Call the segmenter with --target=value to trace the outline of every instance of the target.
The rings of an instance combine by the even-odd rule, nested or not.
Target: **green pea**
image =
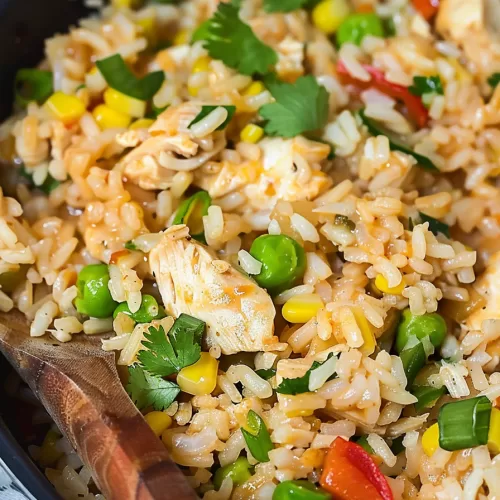
[[[278,484],[273,493],[272,500],[327,500],[331,499],[331,495],[310,482],[306,480],[297,480],[293,481],[289,480],[290,481],[285,481]]]
[[[113,299],[108,288],[109,276],[108,266],[105,264],[96,264],[94,265],[88,265],[83,268],[78,275],[77,284],[78,295],[74,302],[79,313],[93,317],[100,318],[110,317],[118,304]]]
[[[136,323],[148,323],[156,319],[160,319],[166,316],[164,309],[161,307],[153,296],[146,294],[142,296],[142,300],[140,308],[136,312],[132,313],[129,308],[127,302],[120,303],[113,312],[113,318],[116,318],[120,312],[130,316]]]
[[[365,36],[370,35],[378,37],[384,37],[384,29],[380,19],[375,13],[359,13],[348,16],[339,27],[336,35],[337,37],[337,42],[339,47],[343,44],[349,42],[359,46]]]
[[[216,471],[214,478],[214,485],[216,490],[219,490],[224,480],[228,477],[232,478],[233,485],[239,486],[246,482],[252,475],[250,471],[251,467],[247,458],[245,457],[239,457],[235,462],[220,468]]]
[[[431,341],[435,348],[439,348],[444,340],[447,332],[447,326],[443,317],[436,313],[420,315],[420,316],[413,315],[409,309],[405,309],[402,314],[402,319],[398,327],[396,339],[396,351],[400,354],[411,336],[416,336],[419,340],[429,335]]]
[[[259,285],[267,289],[272,294],[277,294],[284,290],[293,286],[295,282],[303,276],[306,268],[306,259],[304,249],[293,239],[284,235],[262,235],[255,239],[250,249],[250,254],[262,263],[262,268],[260,274],[253,276]]]

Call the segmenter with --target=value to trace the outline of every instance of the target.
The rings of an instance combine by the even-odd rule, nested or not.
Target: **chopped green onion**
[[[427,357],[423,346],[420,341],[416,345],[408,349],[404,350],[400,353],[400,356],[407,379],[407,387],[411,387],[415,378],[420,370],[425,364],[427,359]]]
[[[272,500],[329,500],[332,498],[330,494],[320,488],[316,487],[314,484],[307,480],[287,480],[278,484],[274,490]]]
[[[51,174],[49,173],[42,184],[40,186],[36,186],[34,183],[32,174],[26,170],[25,164],[22,164],[19,171],[20,175],[29,181],[31,187],[39,189],[48,195],[61,184],[61,182],[53,178]]]
[[[492,406],[491,401],[485,396],[481,396],[470,399],[447,403],[441,407],[438,418],[439,434],[439,446],[443,449],[449,451],[459,450],[487,444]]]
[[[134,251],[138,250],[137,246],[136,245],[133,241],[134,240],[130,240],[126,242],[125,241],[124,248],[126,249]]]
[[[151,103],[151,114],[152,118],[156,118],[164,111],[170,106],[168,105],[162,107],[158,107],[153,103]]]
[[[247,458],[245,457],[239,457],[232,463],[218,469],[215,474],[213,483],[216,490],[219,490],[224,480],[229,476],[232,480],[234,486],[239,486],[246,482],[252,475],[250,471],[252,468]]]
[[[241,430],[246,443],[253,457],[260,462],[268,462],[269,458],[268,453],[274,448],[268,431],[263,420],[257,413],[250,409],[247,416],[247,426],[249,430],[242,427]]]
[[[186,224],[189,228],[191,236],[202,243],[206,244],[204,233],[203,216],[208,215],[208,210],[212,202],[210,195],[205,191],[199,191],[183,202],[181,204],[177,210],[173,223],[173,225],[182,224]]]
[[[144,101],[151,99],[158,91],[161,87],[165,78],[163,70],[150,73],[141,79],[137,78],[132,72],[127,65],[120,54],[116,54],[107,58],[97,61],[96,65],[110,87],[128,96]]]
[[[445,386],[439,388],[435,387],[425,386],[417,386],[412,389],[412,394],[419,400],[414,404],[416,412],[419,412],[423,410],[432,408],[435,405],[439,398],[445,394],[446,390]]]
[[[119,313],[123,313],[129,316],[137,323],[148,323],[154,320],[160,319],[166,316],[164,309],[158,303],[154,297],[145,293],[142,297],[142,301],[140,307],[136,312],[132,313],[129,308],[127,302],[123,302],[118,305],[113,313],[113,318],[115,319]]]
[[[422,212],[418,212],[423,223],[428,222],[429,224],[429,229],[436,237],[438,233],[441,233],[450,239],[450,229],[448,225]]]
[[[427,157],[416,152],[409,146],[404,143],[401,138],[397,137],[392,131],[390,131],[365,115],[364,110],[360,110],[359,115],[362,121],[367,128],[369,133],[373,136],[384,135],[389,139],[389,143],[391,151],[400,151],[413,157],[417,161],[418,165],[425,170],[433,172],[439,172],[439,170],[433,162]]]
[[[276,369],[271,368],[269,369],[264,369],[256,370],[256,372],[255,372],[257,375],[265,380],[268,380],[276,375]]]
[[[360,45],[364,37],[370,35],[383,38],[384,34],[384,30],[381,19],[374,13],[356,13],[348,16],[339,27],[336,34],[338,47],[348,42],[356,45]]]
[[[203,105],[202,109],[198,115],[194,118],[188,126],[190,128],[197,123],[207,116],[214,110],[219,107],[222,107],[226,109],[228,114],[226,119],[220,126],[215,129],[218,130],[223,130],[228,124],[231,120],[236,110],[236,106],[232,105],[220,105],[222,106],[214,105]]]
[[[494,73],[488,77],[487,81],[489,85],[493,88],[495,88],[500,82],[500,72],[496,72],[498,73]]]
[[[426,77],[424,76],[415,76],[413,79],[413,85],[407,88],[411,93],[418,96],[421,96],[429,94],[433,94],[444,95],[444,92],[440,78],[438,75]]]
[[[368,453],[374,455],[375,453],[373,449],[370,445],[367,440],[367,435],[363,435],[356,440],[356,443],[360,446]]]
[[[41,104],[53,93],[53,76],[52,72],[35,69],[20,69],[17,73],[15,79],[15,100],[18,105],[23,107],[27,106],[30,102],[35,101]]]

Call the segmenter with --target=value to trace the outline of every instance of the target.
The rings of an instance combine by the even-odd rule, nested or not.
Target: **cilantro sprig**
[[[295,83],[281,82],[274,77],[266,78],[265,82],[266,86],[277,102],[264,105],[258,110],[261,117],[266,120],[265,131],[268,135],[289,138],[325,127],[328,117],[328,103],[329,95],[326,89],[318,83],[313,75],[301,76]]]
[[[265,11],[270,13],[275,12],[290,12],[294,10],[300,9],[308,4],[309,0],[264,0],[263,4]]]
[[[237,7],[231,4],[221,2],[217,10],[211,18],[200,26],[193,36],[192,41],[203,39],[205,47],[212,58],[221,60],[225,65],[232,68],[245,75],[259,74],[264,75],[278,62],[278,56],[272,48],[262,42],[254,33],[250,27],[239,18]]]
[[[180,392],[180,388],[176,383],[162,378],[179,372],[184,367],[192,365],[200,359],[202,335],[205,328],[204,322],[188,315],[182,313],[174,323],[167,334],[162,326],[158,328],[152,327],[144,335],[146,339],[141,342],[146,349],[139,351],[137,357],[140,362],[129,367],[129,380],[126,389],[132,399],[140,410],[150,406],[157,410],[162,410],[168,408]]]

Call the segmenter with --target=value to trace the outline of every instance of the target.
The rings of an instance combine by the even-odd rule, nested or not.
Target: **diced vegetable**
[[[132,313],[129,308],[127,302],[120,303],[112,314],[114,319],[119,313],[123,313],[131,317],[136,323],[148,323],[156,319],[160,319],[166,316],[166,315],[162,307],[158,305],[158,303],[154,297],[145,293],[142,297],[141,305],[138,311]]]
[[[30,102],[34,101],[41,104],[53,93],[53,76],[52,72],[35,69],[29,69],[25,68],[17,71],[15,81],[15,99],[17,104],[23,107],[27,106]]]
[[[207,116],[218,107],[224,107],[227,111],[227,118],[220,126],[215,129],[218,130],[222,130],[228,125],[232,118],[236,110],[236,106],[232,105],[223,105],[219,106],[215,105],[203,105],[202,109],[198,115],[189,123],[188,128],[197,123]]]
[[[260,141],[264,134],[264,129],[257,125],[250,123],[245,126],[242,130],[240,134],[240,139],[244,142],[250,143],[254,144]]]
[[[245,483],[252,475],[250,471],[252,468],[247,458],[245,457],[238,457],[234,463],[219,468],[214,475],[214,486],[216,490],[219,490],[223,482],[227,477],[231,478],[234,486],[239,486]]]
[[[54,117],[69,126],[79,120],[86,110],[84,103],[80,99],[73,95],[69,95],[62,92],[54,92],[46,101],[44,106]]]
[[[404,144],[401,139],[396,137],[393,133],[374,121],[367,117],[361,109],[359,115],[367,128],[369,133],[374,136],[385,135],[389,140],[390,149],[394,151],[400,151],[411,156],[416,160],[419,167],[432,172],[439,172],[439,170],[430,159],[416,152],[410,147]]]
[[[206,244],[204,233],[203,216],[207,215],[212,202],[210,195],[205,191],[199,191],[189,198],[182,202],[178,209],[177,209],[173,224],[186,224],[189,228],[191,236],[201,242]]]
[[[500,72],[496,73],[494,73],[488,77],[487,81],[489,85],[493,88],[497,88],[496,87],[500,82]]]
[[[406,285],[404,279],[401,280],[400,284],[394,287],[389,287],[386,278],[382,274],[378,274],[375,279],[375,285],[381,292],[394,295],[401,295]]]
[[[434,453],[439,447],[439,428],[438,423],[433,424],[433,425],[426,429],[422,436],[422,447],[427,456],[431,457]]]
[[[104,93],[104,101],[107,106],[115,111],[137,118],[141,118],[144,117],[146,110],[146,102],[124,94],[113,88],[108,88]]]
[[[492,408],[490,419],[490,423],[488,435],[488,448],[494,455],[498,455],[500,452],[500,410],[496,408]]]
[[[315,6],[312,12],[312,19],[317,28],[327,35],[331,35],[335,33],[344,20],[349,16],[351,10],[349,3],[345,0],[323,0]]]
[[[157,437],[160,437],[164,431],[172,425],[172,418],[166,413],[162,411],[152,411],[147,413],[144,418]]]
[[[268,431],[262,418],[257,413],[250,409],[247,416],[247,428],[240,428],[249,450],[254,458],[260,462],[269,462],[269,452],[274,448]]]
[[[290,481],[285,481],[278,484],[273,493],[272,500],[328,500],[332,497],[326,492],[317,487],[309,481],[305,480],[288,480]]]
[[[262,268],[260,273],[254,277],[258,284],[266,289],[272,294],[276,294],[293,286],[304,274],[306,267],[306,261],[305,252],[302,246],[293,239],[285,235],[262,235],[255,239],[252,244],[250,250],[251,255],[262,263]]]
[[[412,0],[413,7],[425,18],[423,19],[429,20],[437,14],[439,7],[440,0]]]
[[[369,444],[367,439],[367,435],[364,435],[357,439],[356,443],[360,446],[368,453],[372,455],[374,455],[375,454],[373,449]]]
[[[403,350],[400,354],[400,356],[407,379],[407,387],[411,387],[415,378],[420,370],[425,365],[427,358],[424,348],[421,342],[418,342],[416,345],[408,349]]]
[[[384,37],[384,29],[380,18],[374,13],[356,13],[348,16],[337,29],[337,44],[340,46],[348,42],[356,45],[360,45],[364,37],[368,35],[379,37]]]
[[[75,305],[78,312],[82,314],[97,318],[106,318],[112,315],[118,304],[114,301],[108,288],[108,283],[110,278],[107,264],[93,264],[86,266],[79,272],[76,285],[78,292],[77,298],[75,300]]]
[[[193,364],[182,369],[177,376],[177,382],[182,391],[188,394],[199,396],[211,394],[214,390],[217,382],[218,364],[218,360],[206,352],[202,352],[198,361]]]
[[[271,368],[269,369],[263,369],[257,370],[255,371],[257,375],[265,380],[268,380],[275,376],[276,376],[276,369]]]
[[[439,75],[424,77],[426,76],[415,76],[413,79],[414,84],[407,89],[413,94],[421,97],[424,95],[433,94],[444,95],[444,91],[442,85]]]
[[[422,212],[418,212],[423,223],[428,221],[429,225],[429,229],[432,233],[436,235],[439,233],[441,233],[450,239],[450,229],[448,225]]]
[[[401,321],[399,325],[396,340],[396,352],[401,353],[411,337],[415,337],[420,340],[429,335],[431,341],[435,348],[439,348],[444,340],[447,332],[447,326],[445,321],[442,316],[437,313],[429,313],[421,315],[413,315],[409,308],[403,311]]]
[[[92,112],[94,118],[97,123],[102,130],[117,128],[127,128],[130,124],[132,117],[119,111],[113,109],[104,104],[96,106]]]
[[[320,479],[320,484],[322,488],[331,493],[336,500],[393,500],[392,492],[386,479],[370,456],[362,447],[355,443],[347,441],[338,436],[332,443],[325,458],[323,472]]]
[[[316,316],[317,312],[324,307],[323,302],[318,294],[310,293],[308,294],[300,294],[292,297],[283,305],[282,312],[283,318],[290,323],[305,323]]]
[[[488,443],[488,437],[492,405],[489,399],[485,396],[480,396],[474,398],[447,403],[441,407],[438,418],[439,434],[439,446],[446,450],[451,451],[464,449],[486,444]]]
[[[20,175],[28,180],[31,187],[39,189],[48,195],[61,184],[58,180],[54,179],[50,173],[48,173],[46,178],[43,183],[39,186],[35,186],[33,179],[33,175],[27,171],[23,163],[18,171]]]
[[[306,6],[309,0],[264,0],[263,2],[264,8],[266,12],[290,12]],[[237,0],[240,2],[242,0]]]
[[[121,93],[139,100],[144,101],[151,99],[158,91],[162,85],[165,77],[163,71],[157,71],[148,74],[141,79],[136,77],[129,68],[120,54],[115,54],[107,58],[96,61],[96,65],[102,75],[110,87]]]
[[[412,389],[412,393],[418,400],[414,405],[417,412],[431,408],[435,405],[439,398],[445,394],[446,390],[444,386],[439,388],[435,387],[425,386],[417,386]]]

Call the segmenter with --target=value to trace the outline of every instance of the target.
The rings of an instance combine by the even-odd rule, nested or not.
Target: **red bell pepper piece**
[[[321,487],[332,494],[336,500],[393,500],[393,494],[385,478],[369,454],[360,445],[345,440],[338,436],[332,443],[325,458],[324,467],[320,482]]]
[[[373,87],[395,99],[403,102],[411,116],[415,121],[419,128],[424,128],[429,118],[428,111],[423,104],[421,98],[411,93],[408,88],[401,85],[389,82],[381,71],[369,65],[363,65],[363,67],[370,75],[372,79],[368,82],[364,82],[351,77],[343,63],[339,60],[337,63],[337,71],[347,83],[351,83],[358,87],[366,88]]]
[[[412,3],[415,9],[427,20],[432,19],[437,13],[439,9],[439,0],[412,0]]]

